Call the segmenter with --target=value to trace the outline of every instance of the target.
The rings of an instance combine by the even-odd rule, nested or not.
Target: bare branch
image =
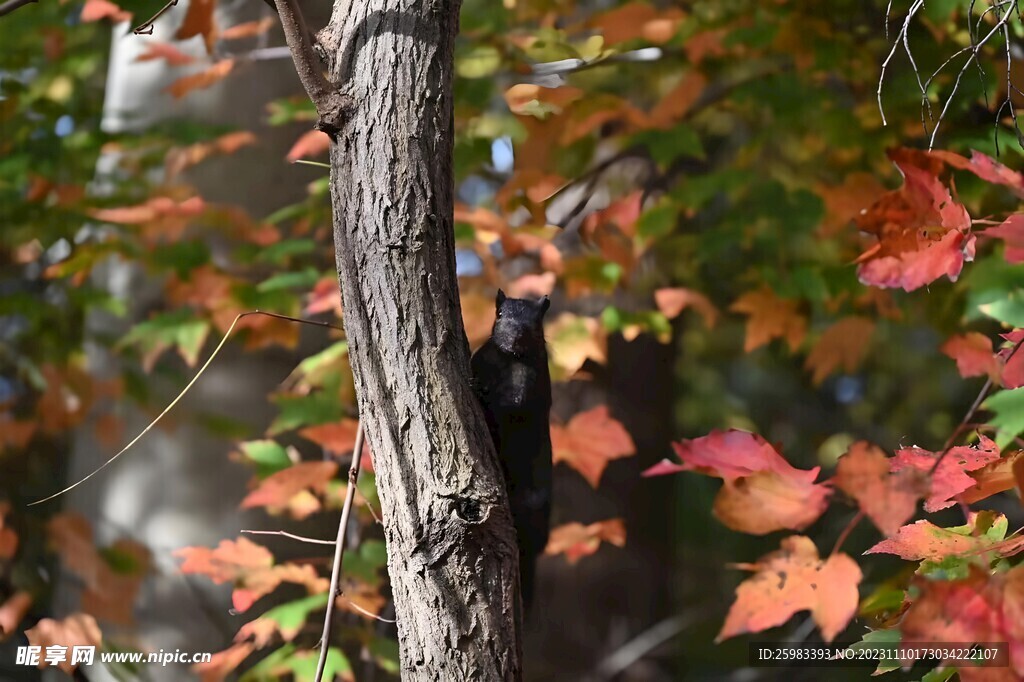
[[[26,5],[38,2],[38,0],[9,0],[0,5],[0,16],[4,16]]]
[[[882,102],[882,90],[886,71],[889,65],[904,37],[909,30],[910,23],[913,17],[923,4],[923,0],[915,0],[914,4],[909,11],[907,16],[904,21],[899,34],[894,42],[890,51],[886,58],[883,62],[877,90],[877,99],[883,126],[887,125]],[[890,6],[887,10],[887,17],[891,8],[891,2]]]
[[[844,528],[838,537],[832,549],[831,555],[837,554],[850,534],[865,516],[864,510],[857,510],[859,511],[855,514]]]
[[[319,119],[316,127],[330,136],[333,141],[341,129],[351,106],[350,99],[342,94],[339,88],[329,82],[321,70],[318,58],[314,50],[312,38],[296,0],[275,0],[288,46],[291,50],[297,72],[305,90],[317,109]]]
[[[237,324],[241,319],[253,315],[262,315],[284,320],[337,329],[341,330],[341,327],[325,322],[303,319],[275,313],[256,310],[241,313],[236,316],[218,344],[204,364],[200,368],[195,375],[181,391],[164,409],[158,416],[154,419],[133,439],[118,452],[88,474],[69,486],[58,492],[39,500],[29,503],[28,506],[38,505],[60,496],[83,484],[111,464],[129,450],[165,416],[173,409],[206,371],[222,349],[231,335]]]
[[[352,462],[348,476],[348,487],[338,529],[327,607],[322,636],[320,642],[320,653],[314,682],[321,682],[325,668],[333,622],[333,616],[336,598],[340,595],[339,585],[345,546],[345,539],[348,522],[354,500],[360,468],[364,437],[363,419],[360,419],[353,450]]]
[[[921,119],[925,134],[929,140],[929,148],[934,147],[939,128],[960,88],[963,76],[972,65],[977,69],[987,104],[988,94],[984,81],[985,73],[979,58],[981,51],[990,40],[999,35],[1003,36],[1006,52],[1006,98],[996,113],[996,142],[998,151],[998,129],[1003,111],[1008,109],[1019,142],[1024,146],[1024,138],[1018,124],[1016,110],[1012,100],[1013,93],[1022,94],[1009,78],[1012,61],[1009,21],[1014,14],[1020,17],[1018,0],[992,0],[989,5],[978,17],[976,21],[972,19],[977,0],[970,0],[967,12],[967,25],[970,44],[956,51],[939,66],[930,77],[923,81],[910,46],[909,31],[912,19],[924,6],[924,0],[914,0],[882,65],[876,94],[883,125],[887,125],[882,100],[882,92],[888,68],[900,45],[908,57],[921,93]],[[966,54],[966,59],[958,70],[951,90],[937,118],[934,117],[928,91],[935,79],[960,57]],[[995,17],[994,23],[984,36],[980,35],[982,25],[991,14]],[[886,34],[888,39],[888,19],[891,6],[891,1],[887,9]],[[933,125],[929,131],[929,120]]]
[[[132,32],[137,35],[151,35],[153,32],[153,27],[156,20],[158,19],[172,7],[177,5],[178,0],[169,0],[162,8],[146,21],[138,26]]]
[[[278,530],[240,530],[239,532],[243,534],[264,535],[278,535],[306,543],[328,545],[335,545],[334,541],[312,538],[305,536],[298,535],[284,531]]]

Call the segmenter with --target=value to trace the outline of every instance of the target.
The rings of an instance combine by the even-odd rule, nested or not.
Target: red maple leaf
[[[956,361],[958,371],[962,377],[966,378],[983,375],[998,377],[999,371],[999,362],[994,353],[991,339],[983,334],[975,332],[968,333],[951,337],[940,348],[941,352]]]
[[[1017,474],[1015,470],[1024,466],[1024,451],[1017,451],[990,463],[985,466],[969,473],[976,483],[957,497],[957,500],[965,504],[971,504],[1001,492],[1012,489],[1017,483]]]
[[[1009,333],[1000,335],[1010,344],[999,351],[998,356],[1003,364],[1001,380],[1003,386],[1008,389],[1018,388],[1024,385],[1024,352],[1016,352],[1016,346],[1024,341],[1024,329],[1017,329]]]
[[[965,262],[974,259],[975,237],[971,232],[971,219],[963,205],[954,200],[949,189],[936,177],[937,169],[906,150],[897,150],[889,155],[905,180],[902,187],[886,194],[857,218],[858,227],[878,240],[876,244],[857,259],[859,278],[864,284],[881,287],[899,287],[911,291],[945,276],[955,282]]]
[[[832,491],[827,485],[814,483],[821,467],[805,470],[794,468],[761,436],[740,430],[712,431],[708,436],[672,444],[682,463],[677,464],[666,460],[646,470],[643,476],[653,476],[692,470],[724,479],[725,483],[715,499],[714,513],[728,528],[758,535],[781,529],[803,529],[817,519],[824,510]]]
[[[903,641],[930,642],[1007,642],[1009,654],[1009,668],[1001,668],[1002,677],[996,679],[1021,679],[1024,675],[1024,566],[1016,566],[1008,571],[994,574],[973,566],[967,578],[952,581],[919,579],[915,583],[920,593],[908,609],[900,624]],[[990,681],[992,669],[962,666],[957,669],[964,682]]]
[[[892,472],[897,472],[906,468],[914,468],[931,476],[931,489],[924,505],[926,511],[933,512],[953,505],[957,496],[975,485],[976,481],[967,473],[981,468],[999,458],[1001,452],[995,442],[981,434],[978,446],[959,446],[951,448],[942,459],[934,473],[930,473],[941,453],[927,451],[917,447],[906,448],[899,450],[891,461]]]
[[[1009,264],[1018,264],[1024,261],[1024,214],[1012,214],[1002,224],[988,229],[980,233],[985,237],[1003,239],[1005,243],[1004,257]]]
[[[629,434],[620,422],[612,417],[606,405],[600,405],[589,410],[576,414],[565,426],[554,424],[551,428],[551,436],[554,462],[564,461],[578,471],[595,489],[609,461],[634,455],[636,451],[635,445]]]
[[[736,590],[737,597],[716,640],[720,641],[743,633],[758,632],[782,624],[798,611],[809,610],[814,621],[820,628],[823,639],[831,641],[844,630],[856,612],[859,597],[857,589],[863,575],[855,561],[845,554],[835,553],[822,561],[812,540],[803,536],[791,536],[782,540],[781,549],[765,556],[753,564],[741,564],[736,567],[757,572],[754,576],[744,581]]]
[[[955,168],[969,171],[988,182],[1009,187],[1018,196],[1024,198],[1024,174],[1013,170],[978,151],[972,149],[972,155],[970,159],[948,151],[930,151],[930,156],[941,160]]]
[[[565,524],[552,529],[545,554],[554,555],[564,553],[570,563],[574,563],[583,557],[594,554],[602,542],[607,542],[620,547],[625,546],[626,536],[626,530],[623,520],[616,518],[586,525],[576,522]]]

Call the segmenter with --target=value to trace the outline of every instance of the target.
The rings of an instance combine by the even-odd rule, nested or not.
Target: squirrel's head
[[[492,333],[492,340],[503,351],[517,355],[521,355],[545,350],[544,341],[543,318],[550,305],[548,295],[537,299],[519,299],[509,298],[499,288],[496,299],[496,318]]]

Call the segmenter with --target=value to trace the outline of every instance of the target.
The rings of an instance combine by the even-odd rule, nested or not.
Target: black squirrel
[[[543,318],[551,303],[546,295],[537,300],[508,298],[500,288],[496,298],[496,317],[491,337],[473,356],[471,361],[474,388],[482,407],[502,466],[519,548],[520,562],[520,581],[524,608],[528,608],[532,600],[536,561],[548,543],[552,492],[552,449],[550,435],[551,383],[543,327]]]

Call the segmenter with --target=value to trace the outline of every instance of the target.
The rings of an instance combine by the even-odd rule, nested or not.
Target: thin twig
[[[4,16],[26,5],[38,2],[38,0],[8,0],[8,1],[0,5],[0,16]]]
[[[947,440],[940,454],[931,468],[928,473],[929,476],[933,475],[945,457],[950,451],[958,438],[968,427],[973,417],[987,396],[994,383],[990,376],[986,381],[979,393],[957,427]],[[1024,347],[1024,342],[1019,342],[1014,347],[1003,362],[1004,368],[1023,345]]]
[[[343,599],[355,610],[367,616],[383,623],[392,624],[397,623],[397,620],[384,618],[362,607],[342,593],[340,593],[338,597]]]
[[[306,543],[326,545],[334,545],[336,541],[317,539],[299,535],[284,531],[278,530],[240,530],[239,532],[243,534],[262,535],[278,535]]]
[[[348,487],[339,523],[327,605],[322,636],[320,642],[320,652],[314,682],[321,682],[327,659],[332,628],[335,600],[340,593],[339,586],[345,546],[345,536],[357,486],[364,436],[364,421],[360,418],[353,450],[353,455],[348,477]]]
[[[960,88],[963,76],[973,64],[977,69],[987,104],[988,92],[984,82],[985,72],[978,57],[982,49],[994,36],[1002,34],[1006,48],[1006,78],[1007,96],[997,111],[995,125],[997,153],[998,149],[998,131],[1003,110],[1008,109],[1019,141],[1024,147],[1024,137],[1018,124],[1017,113],[1012,100],[1013,92],[1020,92],[1010,77],[1011,62],[1009,21],[1015,11],[1019,14],[1020,10],[1017,0],[1001,0],[992,2],[980,15],[976,21],[971,21],[976,0],[970,0],[967,15],[969,45],[953,53],[923,82],[910,46],[909,32],[912,19],[924,7],[924,0],[915,0],[909,9],[882,65],[876,93],[877,102],[883,125],[887,124],[882,101],[882,93],[888,68],[901,44],[911,64],[921,95],[921,123],[929,142],[929,149],[934,147],[939,129]],[[968,56],[957,72],[952,88],[937,118],[934,117],[928,91],[934,80],[952,63],[964,53]],[[994,24],[983,37],[979,35],[981,27],[989,13],[996,17]],[[886,9],[886,39],[889,39],[888,26],[891,8],[891,1]],[[929,131],[928,121],[934,121]]]
[[[72,490],[90,479],[115,461],[126,452],[157,424],[168,413],[172,410],[205,372],[224,346],[239,321],[246,316],[261,315],[284,320],[343,330],[343,328],[330,323],[294,317],[270,312],[256,310],[241,313],[237,315],[210,356],[184,388],[167,406],[162,412],[133,439],[117,453],[91,472],[76,482],[60,491],[42,499],[29,503],[28,506],[38,505],[56,498]]]
[[[369,499],[360,491],[357,488],[357,493],[363,500],[367,508],[377,524],[383,525],[382,519],[378,515]]]
[[[901,39],[909,29],[909,25],[913,17],[923,0],[916,0],[905,19],[899,35],[893,43],[891,50],[883,62],[881,69],[877,91],[877,100],[883,126],[887,125],[882,102],[882,90],[886,71],[890,62],[895,55],[901,42]]]
[[[151,35],[153,32],[154,22],[158,19],[172,7],[177,5],[178,0],[169,0],[162,8],[146,21],[132,30],[135,35]]]
[[[840,534],[835,543],[832,550],[831,555],[836,555],[850,534],[865,516],[864,510],[858,510]]]

